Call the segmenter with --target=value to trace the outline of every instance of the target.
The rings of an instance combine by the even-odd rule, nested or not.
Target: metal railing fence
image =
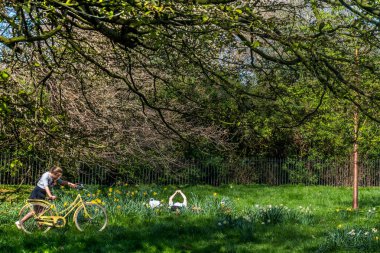
[[[350,186],[352,181],[352,168],[353,164],[351,159],[309,160],[295,158],[289,159],[271,159],[253,158],[236,162],[212,164],[196,161],[189,161],[163,166],[136,166],[117,168],[110,166],[80,162],[62,166],[65,170],[64,178],[76,182],[81,182],[86,184],[109,185],[120,183],[136,184],[183,185],[208,184],[212,185],[235,184],[261,184],[274,185],[295,184],[341,186]],[[31,157],[19,159],[3,154],[0,158],[0,184],[19,185],[17,184],[34,185],[42,174],[52,165],[52,159],[40,160]],[[380,159],[364,159],[359,162],[359,186],[380,186]]]

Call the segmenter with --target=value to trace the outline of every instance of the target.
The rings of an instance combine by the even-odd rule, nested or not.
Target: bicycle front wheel
[[[31,217],[22,223],[22,230],[29,234],[39,231],[44,233],[50,230],[51,226],[44,225],[39,222],[38,221],[38,217],[41,216],[51,216],[54,214],[53,213],[49,206],[45,204],[41,203],[27,203],[27,204],[23,206],[19,213],[19,220],[20,220],[27,215]]]
[[[74,215],[74,219],[77,229],[81,231],[103,231],[106,226],[108,222],[108,219],[105,208],[98,204],[89,202],[86,202],[81,206],[77,209]]]

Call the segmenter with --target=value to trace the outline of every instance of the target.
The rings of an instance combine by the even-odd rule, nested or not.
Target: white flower
[[[372,232],[375,233],[379,232],[378,231],[376,228],[372,228]]]
[[[218,225],[221,226],[222,225],[219,221]]]
[[[355,230],[353,229],[349,232],[348,233],[348,234],[354,236],[355,234]]]

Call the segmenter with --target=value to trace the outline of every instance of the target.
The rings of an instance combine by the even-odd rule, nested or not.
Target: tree
[[[196,149],[213,153],[231,153],[233,149],[237,155],[248,156],[257,154],[286,156],[300,150],[298,137],[309,125],[310,121],[324,116],[318,112],[331,110],[337,103],[348,107],[348,102],[355,105],[365,117],[378,121],[379,115],[375,109],[379,104],[378,68],[378,45],[370,39],[375,31],[356,14],[348,11],[344,4],[314,1],[170,1],[5,1],[1,4],[0,13],[3,30],[0,41],[4,46],[2,56],[17,84],[24,79],[31,88],[35,107],[46,106],[61,129],[52,135],[63,145],[58,153],[62,155],[76,147],[84,154],[102,153],[101,158],[117,153],[121,157],[152,152],[158,157],[166,147],[176,156],[186,150]],[[368,58],[361,58],[362,85],[358,88],[352,81],[354,76],[350,70],[356,65],[351,52],[354,45],[364,45]],[[344,150],[340,142],[336,150]],[[317,141],[319,136],[311,139]]]

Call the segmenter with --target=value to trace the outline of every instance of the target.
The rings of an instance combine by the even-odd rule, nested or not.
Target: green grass
[[[168,197],[178,188],[172,187],[145,186],[123,186],[99,189],[93,187],[88,190],[97,196],[84,194],[89,199],[100,199],[106,207],[111,222],[104,232],[86,234],[77,231],[72,221],[63,229],[54,229],[45,234],[27,235],[16,229],[14,222],[17,218],[17,213],[30,192],[30,187],[25,187],[16,194],[10,194],[11,187],[7,187],[9,198],[0,203],[0,252],[174,252],[377,252],[379,247],[380,216],[378,212],[380,203],[380,188],[360,188],[360,211],[350,209],[352,189],[343,187],[338,188],[315,186],[285,186],[273,187],[256,185],[246,186],[228,185],[220,187],[202,186],[187,186],[181,188],[188,198],[189,208],[180,212],[174,212],[167,208]],[[60,198],[56,203],[59,208],[75,197],[76,191],[59,189],[55,191]],[[151,197],[160,200],[164,200],[166,205],[152,210],[146,205]],[[191,210],[196,206],[196,211]]]

